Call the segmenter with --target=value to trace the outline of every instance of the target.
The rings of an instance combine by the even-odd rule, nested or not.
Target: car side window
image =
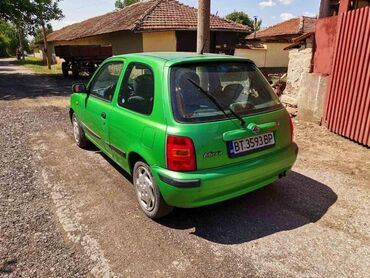
[[[139,63],[133,63],[128,66],[125,75],[124,80],[120,89],[118,100],[118,104],[123,107],[142,114],[149,115],[151,114],[153,108],[154,94],[154,78],[152,70],[146,65]]]
[[[118,80],[123,67],[123,62],[109,62],[104,65],[99,71],[92,82],[89,89],[90,90],[90,94],[99,98],[109,101],[111,101],[113,97],[115,89],[117,85]]]

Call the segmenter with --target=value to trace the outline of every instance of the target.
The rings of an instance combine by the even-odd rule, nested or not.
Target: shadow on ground
[[[195,228],[194,235],[216,243],[229,245],[238,244],[255,240],[278,232],[292,230],[317,221],[323,217],[328,210],[337,200],[337,196],[328,186],[306,176],[291,170],[286,177],[266,187],[243,196],[224,202],[215,205],[192,209],[184,209],[176,208],[172,214],[158,221],[159,224],[175,229],[181,230]],[[94,147],[89,150],[99,152],[116,170],[122,174],[125,179],[132,183],[132,177],[107,156]]]
[[[71,85],[77,81],[70,78],[65,78],[61,75],[35,74],[30,74],[18,72],[9,61],[0,61],[0,100],[15,100],[25,98],[50,97],[51,96],[68,96],[71,92]],[[88,78],[82,76],[80,82],[88,83]]]
[[[337,195],[327,186],[310,178],[296,172],[290,172],[285,178],[269,186],[241,197],[215,205],[211,206],[193,209],[177,209],[169,216],[159,221],[160,224],[175,229],[186,229],[195,228],[193,234],[210,241],[221,244],[237,244],[255,240],[278,232],[290,230],[318,221],[337,200]]]

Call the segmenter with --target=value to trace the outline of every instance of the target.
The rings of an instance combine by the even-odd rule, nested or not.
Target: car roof
[[[142,53],[137,53],[127,54],[114,56],[111,58],[126,58],[132,60],[138,59],[142,60],[144,59],[149,62],[161,63],[169,65],[186,62],[219,61],[242,61],[253,62],[248,59],[243,58],[234,56],[219,54],[200,54],[192,52],[144,52]]]

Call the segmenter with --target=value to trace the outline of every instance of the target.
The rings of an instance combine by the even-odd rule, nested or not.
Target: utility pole
[[[198,54],[202,54],[204,52],[209,52],[210,50],[210,0],[198,0],[198,16],[197,37],[197,52]]]
[[[257,30],[257,21],[258,17],[256,16],[254,16],[254,39],[256,39],[256,35],[257,36],[256,34]]]

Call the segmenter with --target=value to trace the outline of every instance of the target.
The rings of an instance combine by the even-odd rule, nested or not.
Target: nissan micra
[[[184,53],[139,53],[112,57],[104,61],[86,86],[81,83],[73,84],[72,89],[70,115],[73,127],[74,138],[78,146],[84,148],[92,143],[132,176],[138,203],[146,215],[151,218],[158,218],[170,213],[173,207],[189,208],[209,205],[242,195],[270,184],[286,174],[295,162],[298,150],[297,146],[293,141],[293,125],[288,113],[274,93],[269,84],[255,65],[247,59],[223,55]]]

